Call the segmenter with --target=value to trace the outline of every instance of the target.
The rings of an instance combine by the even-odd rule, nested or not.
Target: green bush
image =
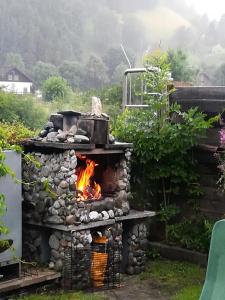
[[[47,101],[52,101],[55,99],[63,99],[63,100],[67,99],[67,98],[72,91],[67,82],[65,79],[59,76],[52,76],[54,77],[50,77],[45,81],[44,82],[42,87],[44,99]]]
[[[42,128],[47,119],[48,115],[48,109],[39,101],[30,96],[18,96],[9,93],[5,93],[0,91],[0,122],[7,122],[11,123],[17,121],[24,123],[25,126],[33,129]]]
[[[4,122],[0,122],[0,140],[5,142],[7,144],[13,145],[27,138],[31,138],[31,137],[35,136],[35,132],[29,129],[19,122],[8,123]]]
[[[178,245],[187,249],[199,251],[204,253],[208,253],[209,248],[210,244],[211,235],[214,223],[215,222],[204,216],[196,215],[190,219],[186,219],[179,223],[172,224],[167,226],[168,239],[168,243]]]

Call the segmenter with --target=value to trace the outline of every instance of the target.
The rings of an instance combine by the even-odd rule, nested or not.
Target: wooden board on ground
[[[38,270],[36,275],[28,275],[23,277],[17,278],[0,283],[0,294],[3,293],[9,292],[15,290],[30,286],[37,284],[55,280],[61,277],[61,273],[53,271],[47,270]]]

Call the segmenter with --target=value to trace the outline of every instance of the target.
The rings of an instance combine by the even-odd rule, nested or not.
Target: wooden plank
[[[219,86],[199,87],[195,86],[193,87],[180,87],[176,88],[176,91],[169,96],[171,97],[169,98],[178,100],[181,99],[225,99],[225,86]]]
[[[171,99],[170,102],[172,103],[176,102],[181,105],[181,109],[184,111],[194,107],[198,107],[200,111],[207,113],[215,114],[222,113],[225,107],[225,99],[198,99],[188,99],[181,98],[177,99]]]
[[[61,277],[61,273],[53,271],[38,271],[38,273],[37,275],[33,275],[20,278],[18,278],[0,283],[0,292],[3,293],[26,287],[40,283],[57,279]]]

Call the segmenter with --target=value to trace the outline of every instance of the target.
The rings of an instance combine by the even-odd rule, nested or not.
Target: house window
[[[14,81],[18,81],[19,79],[19,77],[16,73],[14,76]]]
[[[8,74],[8,80],[11,80],[9,81],[13,80],[13,78],[12,74]]]
[[[23,94],[26,94],[28,91],[27,87],[24,87],[23,90]]]

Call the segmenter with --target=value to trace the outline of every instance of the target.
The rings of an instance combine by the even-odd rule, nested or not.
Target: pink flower
[[[220,144],[223,146],[225,146],[225,129],[221,129],[220,132]]]

